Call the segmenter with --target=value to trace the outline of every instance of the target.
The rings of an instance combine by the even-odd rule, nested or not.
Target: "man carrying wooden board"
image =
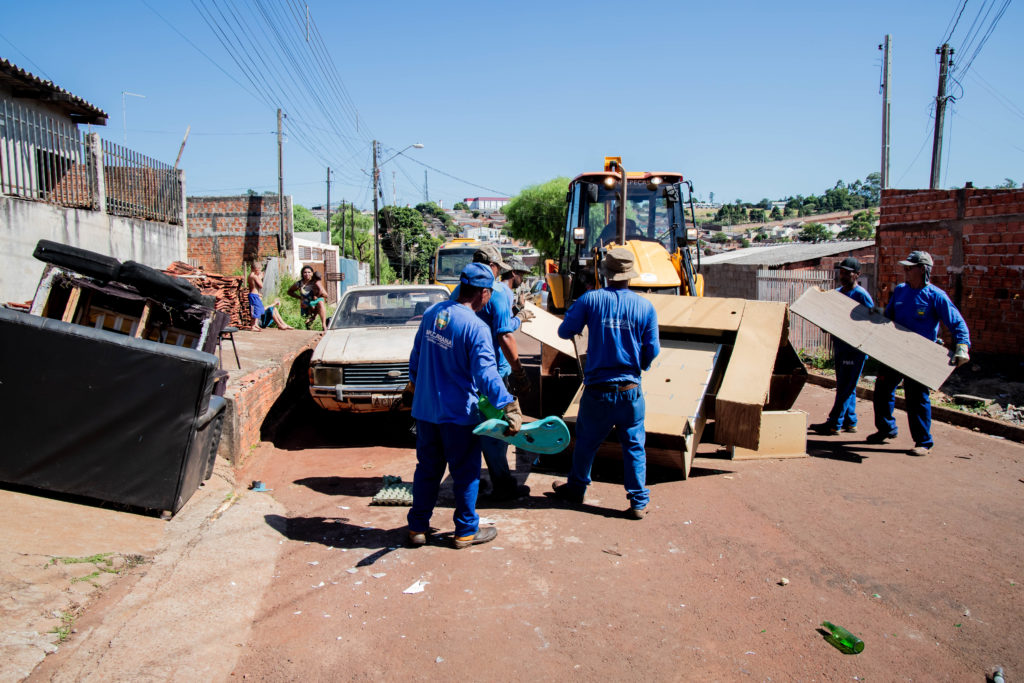
[[[936,341],[940,321],[954,337],[956,349],[950,362],[958,367],[968,362],[970,341],[968,328],[962,316],[945,292],[929,282],[933,259],[927,251],[914,251],[904,260],[899,262],[904,268],[906,281],[895,288],[884,310],[884,315],[891,320],[932,341]],[[881,444],[897,436],[898,430],[893,415],[896,387],[903,381],[909,427],[915,445],[908,453],[917,456],[927,455],[934,444],[930,431],[931,421],[931,408],[928,388],[888,367],[882,366],[877,375],[873,402],[876,432],[867,437],[867,442]]]

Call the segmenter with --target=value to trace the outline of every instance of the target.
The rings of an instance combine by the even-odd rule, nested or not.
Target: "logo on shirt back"
[[[442,310],[436,317],[434,323],[434,328],[439,331],[446,329],[450,321],[450,312],[446,310]]]
[[[629,321],[624,319],[607,317],[602,319],[602,325],[607,328],[614,329],[629,329],[631,326]]]

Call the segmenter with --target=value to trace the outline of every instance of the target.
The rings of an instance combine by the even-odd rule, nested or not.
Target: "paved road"
[[[814,436],[806,459],[741,462],[726,460],[705,444],[688,481],[652,472],[652,512],[643,522],[626,519],[619,463],[602,466],[583,510],[562,508],[544,494],[556,476],[529,472],[530,497],[517,506],[482,510],[501,530],[496,542],[456,552],[449,545],[451,502],[442,503],[433,521],[443,534],[434,544],[414,550],[400,546],[406,509],[367,505],[385,473],[412,478],[415,457],[402,427],[379,422],[327,420],[310,413],[286,424],[274,441],[261,446],[244,478],[265,480],[271,494],[247,494],[172,543],[133,585],[113,591],[80,621],[80,633],[36,670],[35,680],[291,680],[407,679],[546,680],[670,679],[849,680],[977,680],[996,663],[1012,674],[1024,670],[1021,648],[1024,504],[1024,446],[936,424],[937,447],[928,458],[907,457],[908,438],[883,447]],[[826,644],[818,627],[826,619],[847,627],[867,642],[863,654],[845,655]],[[808,386],[797,403],[818,420],[831,404],[831,391]],[[419,581],[423,592],[403,593]]]

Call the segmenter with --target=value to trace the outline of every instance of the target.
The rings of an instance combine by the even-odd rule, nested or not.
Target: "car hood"
[[[410,325],[398,327],[382,327],[339,329],[326,332],[314,351],[311,363],[333,363],[342,364],[372,362],[396,362],[409,360],[418,326]]]

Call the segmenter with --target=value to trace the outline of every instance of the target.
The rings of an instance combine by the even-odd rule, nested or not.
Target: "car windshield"
[[[645,182],[630,179],[627,193],[626,214],[627,219],[626,236],[628,240],[638,239],[661,242],[670,252],[674,247],[671,238],[671,225],[682,226],[684,222],[679,204],[669,205],[660,188],[648,188]],[[613,189],[609,189],[602,184],[598,186],[598,200],[592,203],[587,196],[577,197],[573,209],[583,213],[583,223],[586,228],[586,238],[584,246],[587,252],[599,244],[616,240],[617,230],[614,219],[617,213],[618,195]],[[575,225],[575,217],[570,217],[571,225]]]
[[[347,292],[343,297],[331,322],[330,329],[338,329],[358,327],[378,327],[413,325],[418,325],[423,313],[432,305],[447,299],[447,293],[434,288],[404,288],[399,290],[373,289]]]
[[[436,279],[440,282],[454,284],[459,282],[460,275],[465,266],[470,263],[477,248],[472,246],[467,248],[454,248],[439,250]]]

